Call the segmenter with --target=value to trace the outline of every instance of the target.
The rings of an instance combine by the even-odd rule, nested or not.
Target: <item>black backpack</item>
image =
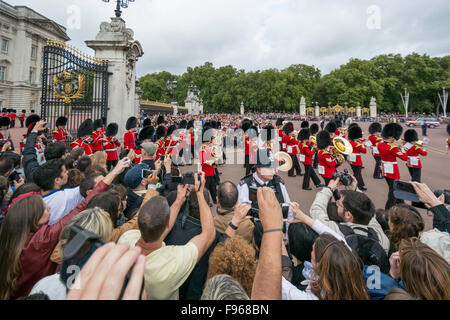
[[[367,228],[356,227],[352,228],[346,225],[338,224],[340,231],[344,234],[347,244],[351,247],[354,252],[356,252],[361,259],[364,265],[370,266],[375,265],[379,267],[381,272],[388,274],[390,269],[389,259],[385,251],[381,245],[380,245],[378,237],[375,231],[371,228]],[[355,233],[354,230],[356,229],[365,232],[367,236]]]

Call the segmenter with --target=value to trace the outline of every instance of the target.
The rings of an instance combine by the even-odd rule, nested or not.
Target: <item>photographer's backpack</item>
[[[375,231],[371,228],[366,228],[356,227],[352,228],[348,226],[342,224],[338,224],[340,230],[344,235],[347,243],[352,249],[352,250],[358,254],[364,264],[368,266],[377,265],[380,269],[381,272],[388,274],[389,272],[390,266],[388,257],[385,251],[379,242],[379,239]],[[368,236],[355,233],[354,229],[364,232]]]

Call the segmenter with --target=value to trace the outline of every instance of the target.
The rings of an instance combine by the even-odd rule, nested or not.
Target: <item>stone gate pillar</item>
[[[95,39],[86,41],[86,45],[95,51],[95,57],[101,59],[106,59],[110,62],[108,70],[110,74],[109,78],[108,93],[108,111],[107,115],[108,123],[115,122],[119,125],[118,139],[122,139],[125,129],[125,125],[128,118],[132,116],[139,116],[136,112],[136,60],[144,54],[142,47],[138,41],[133,41],[134,33],[131,29],[127,28],[123,19],[119,18],[111,18],[111,22],[102,22],[100,26],[100,30]]]

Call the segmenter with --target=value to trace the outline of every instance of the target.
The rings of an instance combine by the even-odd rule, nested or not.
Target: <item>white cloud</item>
[[[353,1],[347,0],[333,1],[289,0],[137,0],[122,14],[129,28],[134,30],[136,39],[142,43],[145,54],[138,62],[138,74],[142,76],[147,73],[165,70],[178,74],[183,73],[187,67],[200,65],[207,61],[213,62],[215,66],[232,65],[239,69],[252,70],[271,68],[284,68],[292,64],[304,64],[315,65],[325,74],[345,63],[352,57],[366,59],[382,53],[400,53],[404,55],[415,51],[433,56],[450,54],[449,20],[450,4],[444,0],[423,1],[417,0],[406,1],[370,0]],[[81,10],[81,29],[68,31],[72,44],[85,52],[92,53],[84,44],[85,40],[93,40],[102,21],[108,21],[114,10],[114,0],[107,4],[100,0],[8,0],[11,5],[26,5],[65,26],[68,19],[66,11],[69,5],[79,5]],[[381,29],[370,30],[367,26],[368,15],[366,9],[372,5],[380,7]]]

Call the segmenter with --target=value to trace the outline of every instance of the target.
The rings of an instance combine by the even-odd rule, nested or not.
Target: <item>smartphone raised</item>
[[[411,183],[398,180],[396,180],[393,185],[394,191],[394,197],[398,199],[409,201],[411,201],[414,203],[420,203],[419,197],[416,193],[414,188]]]

